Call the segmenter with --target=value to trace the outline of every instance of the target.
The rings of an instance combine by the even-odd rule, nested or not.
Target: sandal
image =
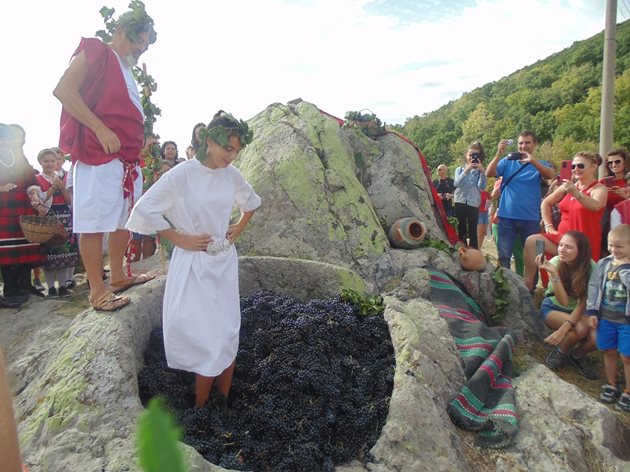
[[[129,297],[120,297],[109,291],[107,291],[97,298],[89,297],[89,301],[90,305],[94,310],[99,311],[104,311],[108,312],[115,311],[129,304],[131,300]]]
[[[116,282],[110,282],[110,288],[113,293],[119,293],[124,291],[130,288],[135,285],[143,284],[155,278],[155,275],[143,274],[139,274],[127,279],[122,281]]]

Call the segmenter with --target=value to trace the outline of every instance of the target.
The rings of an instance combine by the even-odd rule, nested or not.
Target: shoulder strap
[[[504,188],[508,185],[510,181],[528,165],[531,163],[527,162],[522,166],[506,180],[503,180],[500,187],[500,192],[503,193]]]

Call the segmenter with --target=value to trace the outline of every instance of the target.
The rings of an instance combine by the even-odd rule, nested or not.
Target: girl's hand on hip
[[[191,251],[206,251],[208,244],[214,239],[208,235],[188,235],[179,233],[176,241],[173,241],[174,244],[183,249]]]

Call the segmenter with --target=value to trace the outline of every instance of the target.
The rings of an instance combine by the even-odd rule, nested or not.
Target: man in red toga
[[[114,294],[151,278],[144,273],[128,279],[123,269],[123,262],[129,234],[124,228],[131,207],[141,194],[142,176],[138,165],[144,134],[144,118],[138,89],[130,70],[156,38],[152,19],[145,13],[143,4],[138,11],[129,11],[119,17],[111,43],[106,44],[96,38],[82,39],[67,69],[53,92],[63,105],[60,127],[60,147],[71,154],[74,167],[73,223],[75,232],[79,234],[80,252],[90,285],[90,304],[96,309],[106,311],[116,310],[128,304],[131,299]],[[103,282],[102,253],[104,233],[108,234],[111,275],[109,287]]]

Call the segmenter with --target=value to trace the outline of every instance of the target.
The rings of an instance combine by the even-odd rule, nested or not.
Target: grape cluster
[[[153,330],[145,356],[145,366],[138,375],[140,398],[145,405],[152,396],[163,395],[183,429],[184,441],[199,451],[209,461],[227,469],[262,471],[332,471],[336,465],[356,459],[370,461],[369,451],[379,437],[386,418],[393,385],[395,359],[388,328],[382,316],[361,317],[354,306],[342,301],[340,297],[304,302],[268,291],[261,291],[241,300],[242,321],[239,348],[231,393],[227,408],[219,395],[214,392],[205,408],[194,409],[194,374],[167,368],[165,359],[161,329]]]

